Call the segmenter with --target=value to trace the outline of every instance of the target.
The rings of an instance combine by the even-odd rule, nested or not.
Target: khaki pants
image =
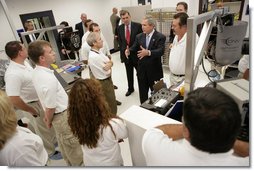
[[[78,139],[74,136],[68,123],[67,116],[67,111],[62,112],[54,116],[52,124],[55,130],[58,143],[59,146],[63,157],[69,166],[81,166],[83,163],[83,153],[80,145]]]
[[[103,91],[107,102],[108,102],[109,107],[111,108],[111,112],[114,114],[117,114],[117,105],[115,93],[113,83],[111,77],[108,78],[103,80],[99,80],[102,86]]]
[[[41,115],[35,118],[29,113],[31,122],[34,122],[32,123],[31,123],[34,128],[36,134],[40,136],[42,139],[44,146],[47,151],[49,155],[51,155],[55,153],[55,148],[54,143],[56,143],[56,137],[54,128],[47,128],[47,127],[44,121],[43,121],[45,113],[40,104],[39,101],[34,102],[30,103],[27,104],[31,106]]]

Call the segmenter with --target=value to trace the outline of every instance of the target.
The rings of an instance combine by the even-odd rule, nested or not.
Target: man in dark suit
[[[119,43],[120,51],[121,62],[125,64],[126,71],[128,84],[128,90],[125,95],[128,96],[133,92],[134,92],[134,78],[133,74],[134,68],[135,68],[137,72],[137,62],[138,64],[137,52],[132,51],[128,57],[125,56],[125,52],[126,48],[132,46],[135,40],[136,35],[140,33],[142,33],[142,27],[140,23],[133,22],[131,21],[131,17],[128,11],[124,10],[121,10],[120,12],[120,16],[123,24],[121,24],[118,28],[118,32],[117,30],[118,35],[118,39]]]
[[[78,30],[80,39],[82,39],[83,36],[86,31],[87,31],[84,24],[87,19],[87,15],[84,13],[82,13],[80,19],[83,20],[75,25],[75,30]]]
[[[127,48],[125,52],[126,56],[129,56],[130,52],[134,52],[133,51],[138,53],[138,67],[137,72],[139,89],[140,99],[141,104],[147,100],[148,99],[148,95],[149,87],[152,92],[153,90],[153,86],[155,82],[155,81],[159,81],[163,76],[163,72],[161,60],[162,55],[164,54],[166,36],[156,31],[155,28],[155,23],[154,19],[150,16],[146,16],[142,21],[142,27],[143,33],[138,34],[136,37],[134,44],[129,48]]]

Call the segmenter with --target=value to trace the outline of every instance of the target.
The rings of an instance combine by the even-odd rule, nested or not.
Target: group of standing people
[[[89,67],[91,79],[81,79],[75,82],[68,96],[49,66],[56,61],[55,53],[49,42],[42,40],[33,41],[29,44],[28,51],[20,41],[7,42],[5,50],[11,61],[5,75],[6,87],[6,94],[0,90],[0,110],[2,114],[0,120],[0,126],[2,130],[0,134],[0,165],[17,166],[40,166],[47,165],[48,157],[56,153],[55,145],[56,141],[64,159],[69,166],[123,166],[123,160],[121,154],[119,143],[128,136],[127,129],[124,121],[117,116],[117,106],[114,87],[111,76],[113,63],[109,51],[104,49],[106,42],[98,25],[87,18],[86,14],[81,14],[81,23],[77,24],[75,29],[79,30],[80,38],[84,37],[83,45],[87,44],[86,49],[89,53],[81,53],[84,61],[86,60]],[[218,158],[227,156],[226,165],[235,161],[234,165],[246,165],[246,160],[232,156],[232,150],[240,125],[240,116],[238,108],[234,101],[226,95],[214,89],[204,88],[190,93],[184,104],[183,126],[177,125],[163,125],[145,132],[142,144],[144,154],[148,165],[182,165],[186,164],[197,165],[203,164],[203,156],[206,164],[214,165],[213,161]],[[131,14],[126,10],[120,10],[120,18],[116,17],[117,9],[113,8],[114,17],[110,20],[118,22],[121,18],[122,25],[112,27],[118,45],[114,46],[117,50],[119,44],[121,62],[125,65],[128,84],[128,89],[125,96],[130,96],[134,91],[134,69],[136,70],[139,90],[140,104],[144,103],[148,98],[149,89],[153,93],[153,84],[163,78],[163,72],[161,58],[164,53],[166,37],[155,29],[155,20],[150,16],[144,17],[141,23],[131,21]],[[187,6],[182,2],[177,4],[177,8],[186,10],[175,14],[172,24],[172,29],[175,35],[170,46],[171,50],[169,62],[170,72],[170,81],[172,85],[179,83],[184,77],[187,23]],[[16,109],[25,111],[25,116],[32,121],[34,130],[37,135],[33,134],[30,130],[17,126]],[[223,130],[212,130],[213,126],[210,122],[222,123]],[[215,103],[216,111],[211,110],[210,103],[216,102],[219,96],[223,101]],[[36,65],[34,69],[26,62],[28,56]],[[177,154],[178,159],[171,162],[167,162]],[[207,132],[211,132],[212,142],[210,138],[206,136]],[[186,160],[181,162],[181,157],[186,154]],[[192,153],[202,157],[192,158]],[[220,161],[214,162],[221,165],[226,164]],[[207,153],[215,153],[208,158]],[[204,116],[213,119],[207,120]],[[177,130],[173,134],[172,130]],[[180,139],[181,141],[172,142]]]
[[[54,138],[56,138],[59,147],[63,158],[69,166],[96,166],[100,165],[107,166],[119,166],[123,165],[119,143],[123,139],[127,137],[127,130],[123,121],[117,117],[106,100],[102,82],[93,79],[89,79],[77,81],[70,91],[69,97],[50,68],[50,65],[55,62],[56,58],[55,54],[49,42],[42,40],[38,40],[29,44],[28,51],[20,41],[11,41],[6,44],[6,50],[7,54],[11,59],[12,66],[6,70],[6,94],[0,92],[0,99],[3,99],[0,108],[2,112],[7,117],[2,117],[1,120],[4,132],[1,132],[0,137],[1,142],[0,161],[0,165],[17,166],[40,166],[47,165],[50,147],[47,148],[47,143],[54,146]],[[26,128],[22,128],[18,126],[14,108],[27,111],[27,116],[32,115],[31,120],[34,116],[38,120],[35,126],[40,128],[37,136]],[[28,55],[36,65],[34,69],[27,65],[25,61]],[[102,42],[94,43],[93,37],[88,43],[93,42],[92,46],[96,51],[96,47],[101,47]],[[94,33],[88,36],[95,35],[96,41],[100,39],[99,34]],[[5,127],[7,123],[12,123],[12,126]],[[10,119],[6,115],[12,115]],[[108,69],[112,65],[109,63]],[[77,101],[83,101],[78,104]],[[18,157],[14,154],[20,154]],[[16,142],[23,142],[17,144]]]
[[[91,48],[91,52],[95,52],[89,54],[89,65],[94,79],[89,79],[77,81],[71,90],[69,97],[50,68],[56,59],[56,55],[49,42],[42,40],[36,40],[30,43],[27,50],[21,42],[17,41],[11,41],[6,44],[5,51],[11,60],[11,64],[8,68],[5,75],[6,87],[6,92],[8,96],[0,94],[6,101],[10,101],[8,108],[12,109],[12,114],[15,115],[14,108],[24,111],[25,115],[31,122],[37,136],[25,128],[20,128],[17,124],[17,119],[13,117],[13,127],[9,128],[13,131],[7,136],[0,137],[2,142],[0,156],[7,155],[4,160],[0,160],[1,165],[16,166],[31,166],[46,165],[50,156],[55,154],[55,145],[57,142],[63,158],[69,166],[80,166],[84,165],[89,166],[97,165],[112,166],[119,166],[123,165],[119,144],[117,144],[127,137],[127,130],[123,121],[116,116],[116,103],[113,84],[111,78],[111,68],[113,64],[109,57],[99,50],[103,47],[103,43],[100,32],[93,29],[99,28],[95,23],[90,30],[87,41]],[[32,141],[26,143],[20,144],[19,148],[22,149],[22,145],[27,145],[32,148],[24,149],[23,160],[22,158],[12,161],[12,155],[8,155],[16,152],[17,148],[10,148],[19,146],[9,142],[10,139],[16,139],[16,133],[21,141],[27,142],[26,135],[38,142],[42,146],[33,146]],[[36,65],[34,69],[27,63],[28,55],[30,60]],[[76,94],[71,92],[81,92],[82,99]],[[38,154],[31,157],[32,153],[38,153]],[[81,105],[77,101],[83,100]],[[87,93],[84,99],[84,92]],[[80,115],[77,118],[77,111]],[[78,124],[79,119],[81,121],[79,126]],[[82,104],[90,104],[85,106]],[[29,155],[29,151],[33,152]],[[82,118],[87,120],[81,120]],[[87,107],[90,111],[88,112]]]
[[[114,43],[118,40],[121,62],[124,63],[126,71],[128,86],[127,93],[124,95],[129,96],[134,92],[134,69],[136,69],[139,91],[140,104],[144,103],[149,98],[149,88],[152,93],[155,82],[160,81],[163,77],[163,72],[161,58],[164,54],[166,37],[155,29],[155,21],[151,16],[147,16],[142,20],[141,24],[131,21],[131,16],[129,12],[125,10],[120,10],[120,17],[122,25],[118,26],[119,17],[117,15],[117,9],[113,8],[113,13],[110,18],[114,35]],[[173,18],[171,33],[169,39],[171,40],[170,45],[169,67],[170,69],[170,85],[176,85],[184,79],[185,71],[185,65],[186,53],[185,55],[186,43],[187,22],[188,14],[187,15],[188,6],[186,2],[179,2],[176,7],[177,14]],[[196,42],[199,40],[197,35]]]
[[[241,115],[237,105],[231,97],[213,88],[200,88],[188,94],[188,99],[184,102],[183,113],[183,125],[163,125],[147,130],[143,138],[142,149],[148,166],[199,166],[204,164],[206,166],[229,166],[233,165],[238,166],[249,166],[249,158],[238,152],[247,149],[238,146],[240,141],[236,139],[239,132],[241,120]],[[138,30],[140,24],[132,22],[128,11],[120,10],[120,17],[123,24],[118,27],[116,36],[119,44],[121,61],[125,63],[128,83],[128,89],[126,96],[130,95],[133,91],[133,68],[136,68],[139,88],[140,103],[147,101],[149,88],[153,91],[154,82],[160,80],[163,76],[161,57],[164,52],[165,40],[165,36],[155,30],[155,24],[152,18],[146,16],[141,23],[142,31]],[[170,45],[169,67],[170,71],[170,85],[177,85],[184,79],[185,75],[186,47],[187,32],[188,6],[185,2],[179,2],[176,8],[177,14],[174,15],[172,23],[172,33],[170,37],[172,41]],[[198,41],[198,35],[196,35],[196,45]],[[135,30],[131,27],[137,26]],[[220,101],[216,100],[220,97]],[[224,156],[222,161],[221,156]]]
[[[150,16],[143,18],[142,22],[141,24],[136,22],[131,21],[131,16],[129,12],[125,10],[120,10],[120,16],[122,24],[116,29],[117,34],[117,38],[119,45],[121,62],[125,64],[127,78],[128,84],[128,89],[125,95],[127,96],[131,95],[134,91],[134,69],[136,69],[139,89],[140,103],[145,102],[148,98],[149,87],[152,92],[155,81],[159,81],[163,77],[163,73],[161,61],[161,57],[164,52],[166,37],[160,33],[155,30],[155,20]]]

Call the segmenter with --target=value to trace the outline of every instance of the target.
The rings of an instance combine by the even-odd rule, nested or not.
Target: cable
[[[210,77],[206,70],[204,66],[204,59],[202,57],[201,65],[202,63],[202,67],[205,73],[210,81],[210,82],[214,82],[210,79]],[[206,55],[205,55],[206,57],[208,56]]]

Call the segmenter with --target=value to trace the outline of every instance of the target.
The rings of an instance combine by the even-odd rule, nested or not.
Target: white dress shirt
[[[45,166],[47,162],[48,158],[48,155],[43,145],[42,139],[37,135],[31,132],[29,129],[17,126],[17,131],[14,135],[14,136],[9,139],[2,150],[0,150],[0,166]]]
[[[118,141],[118,140],[122,139],[127,138],[127,130],[126,126],[123,121],[119,119],[114,118],[110,120],[110,124],[112,127],[115,133],[116,137],[114,135],[110,127],[108,125],[107,127],[103,129],[103,133],[102,134],[98,140],[96,148],[89,148],[85,145],[82,146],[84,162],[86,166],[119,166],[123,165],[123,160],[121,154],[120,147]],[[101,130],[97,131],[101,133]]]
[[[55,108],[55,113],[58,113],[63,111],[67,109],[68,101],[68,96],[62,86],[57,79],[54,74],[54,71],[48,68],[41,66],[36,65],[36,67],[34,70],[33,77],[32,79],[37,93],[40,101],[44,110],[47,108]]]
[[[38,101],[38,97],[34,86],[32,82],[32,77],[33,69],[25,60],[24,65],[20,64],[17,63],[11,60],[9,65],[6,71],[5,76],[6,88],[6,92],[8,96],[18,96],[26,103],[28,103],[34,101]]]

